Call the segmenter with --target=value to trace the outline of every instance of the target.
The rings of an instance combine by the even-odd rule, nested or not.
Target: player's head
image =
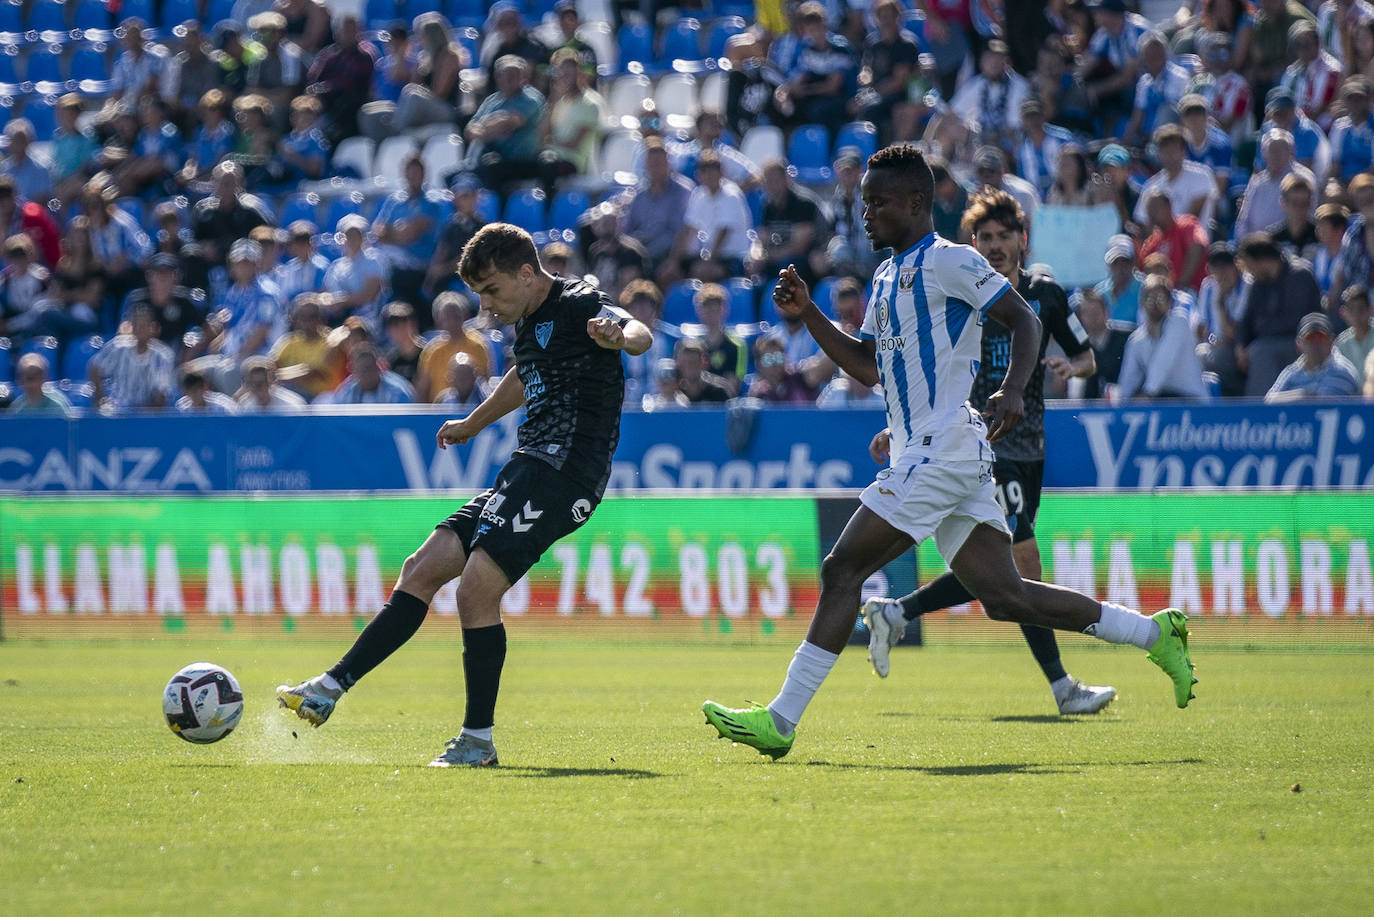
[[[875,250],[891,247],[900,251],[909,247],[933,229],[931,214],[934,180],[931,170],[920,150],[907,143],[887,147],[873,154],[868,161],[868,169],[861,183],[865,229]]]
[[[540,281],[548,279],[539,259],[532,237],[523,229],[507,223],[492,223],[481,228],[464,247],[458,266],[459,275],[479,298],[479,307],[486,310],[503,323],[512,324],[539,305],[545,293]]]
[[[962,219],[961,225],[964,230],[972,234],[974,245],[996,270],[1006,276],[1011,276],[1019,269],[1026,240],[1026,220],[1021,206],[1009,193],[1000,189],[985,188],[973,197]]]

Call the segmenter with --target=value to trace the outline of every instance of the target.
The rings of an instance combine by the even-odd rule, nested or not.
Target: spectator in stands
[[[30,353],[20,357],[17,368],[17,379],[20,391],[4,410],[10,414],[50,415],[66,417],[72,416],[72,407],[64,395],[48,380],[49,366],[47,359],[42,354]]]
[[[1076,142],[1065,145],[1059,152],[1053,183],[1049,191],[1047,202],[1052,205],[1061,206],[1086,207],[1094,205],[1092,175],[1085,151]]]
[[[111,75],[110,88],[111,99],[133,106],[147,93],[157,93],[163,72],[167,65],[167,51],[162,45],[145,40],[146,23],[136,18],[129,18],[120,23],[125,33],[120,43],[123,49],[116,59]]]
[[[1200,94],[1190,93],[1180,100],[1178,106],[1180,124],[1186,144],[1186,155],[1189,160],[1206,166],[1212,170],[1217,184],[1219,203],[1225,202],[1233,167],[1233,144],[1228,135],[1208,117],[1206,100]]]
[[[487,27],[483,34],[495,33],[497,37],[494,43],[487,43],[483,50],[488,87],[499,86],[500,80],[499,73],[502,57],[513,56],[524,62],[527,81],[537,87],[545,85],[545,73],[550,57],[550,50],[526,29],[523,17],[517,5],[509,0],[501,0],[490,7]]]
[[[295,43],[308,58],[312,58],[332,42],[332,29],[329,11],[323,0],[277,0],[275,8],[286,20],[285,35]]]
[[[700,339],[686,338],[678,342],[674,358],[677,370],[678,388],[691,404],[725,403],[730,397],[729,392],[714,375],[707,372],[708,358],[707,348]]]
[[[643,411],[651,412],[683,409],[689,407],[691,403],[679,388],[676,364],[672,356],[658,359],[654,365],[654,389],[643,395],[640,403]]]
[[[1173,296],[1168,281],[1161,277],[1148,277],[1141,290],[1141,305],[1147,320],[1130,335],[1125,345],[1119,382],[1120,399],[1187,397],[1195,399],[1208,398],[1208,392],[1202,377],[1202,371],[1194,346],[1195,339],[1187,318],[1181,311],[1173,309]]]
[[[371,101],[364,105],[360,113],[360,122],[366,135],[376,137],[379,127],[369,123],[375,118],[385,118],[388,113],[394,120],[395,106],[399,101],[404,87],[415,82],[419,55],[410,41],[409,27],[404,21],[397,21],[388,26],[385,35],[385,52],[374,68]]]
[[[654,332],[654,339],[649,349],[642,354],[636,355],[625,353],[623,357],[626,377],[626,404],[639,405],[643,400],[652,398],[657,386],[656,369],[665,358],[672,365],[673,342],[678,338],[661,321],[663,299],[661,291],[651,280],[635,279],[628,282],[620,293],[618,302],[621,308]],[[674,367],[674,386],[676,386],[676,371]]]
[[[1093,203],[1110,203],[1116,208],[1125,232],[1139,231],[1140,222],[1135,219],[1135,211],[1140,199],[1139,194],[1132,183],[1129,169],[1131,161],[1130,153],[1119,144],[1111,143],[1101,149],[1097,157],[1098,170],[1093,179]]]
[[[457,264],[465,245],[486,221],[477,211],[477,193],[481,187],[480,181],[470,173],[459,173],[451,183],[453,197],[451,210],[446,214],[439,231],[437,242],[422,285],[423,298],[431,298],[449,287],[457,275]]]
[[[446,387],[436,395],[434,403],[456,408],[471,410],[481,404],[488,395],[483,379],[478,376],[472,357],[465,353],[456,353],[449,360],[446,369]]]
[[[150,258],[146,275],[147,285],[130,293],[124,305],[124,318],[130,318],[134,310],[145,307],[152,310],[160,330],[160,338],[174,353],[178,353],[187,332],[203,323],[205,316],[204,296],[194,297],[192,291],[179,284],[180,266],[174,255],[159,253]]]
[[[276,369],[276,378],[308,401],[313,401],[321,394],[334,388],[337,382],[341,355],[335,343],[331,341],[322,317],[320,293],[303,292],[292,301],[291,330],[276,341],[269,354]]]
[[[197,113],[200,125],[186,151],[188,157],[178,173],[178,178],[184,184],[209,180],[216,166],[234,153],[237,143],[234,122],[229,118],[230,104],[222,90],[214,88],[203,94],[197,104]]]
[[[1283,215],[1281,219],[1265,228],[1285,253],[1309,262],[1313,261],[1318,244],[1315,224],[1312,217],[1315,188],[1308,179],[1294,172],[1286,176],[1280,184],[1280,207]]]
[[[1314,271],[1324,297],[1330,293],[1343,238],[1349,225],[1349,211],[1344,205],[1334,202],[1321,205],[1316,211],[1315,228],[1317,243],[1311,258]]]
[[[543,177],[546,192],[551,198],[555,181],[573,175],[588,175],[595,162],[601,139],[601,126],[606,116],[605,104],[601,96],[592,88],[593,78],[586,73],[582,56],[573,48],[561,48],[553,54],[551,65],[552,75],[549,102],[539,123],[540,141],[544,151],[542,155],[545,171]]]
[[[1128,330],[1134,328],[1140,319],[1139,296],[1144,277],[1136,268],[1137,261],[1135,244],[1129,235],[1119,234],[1110,238],[1104,258],[1109,272],[1108,278],[1098,283],[1094,288],[1104,303],[1109,321]]]
[[[115,413],[165,406],[173,388],[174,354],[168,346],[157,339],[159,331],[156,315],[150,306],[141,306],[131,311],[129,332],[117,336],[100,349],[88,365],[88,374],[94,389],[91,403],[102,410]]]
[[[665,267],[683,227],[683,219],[694,188],[691,183],[671,170],[666,148],[661,138],[651,137],[644,141],[644,177],[636,189],[630,193],[624,208],[624,233],[635,240],[643,247],[656,271]]]
[[[627,284],[638,278],[651,277],[654,273],[649,256],[639,241],[620,231],[618,212],[615,203],[605,202],[591,209],[587,224],[579,233],[582,261],[588,272],[596,277],[598,286],[609,294],[618,297]]]
[[[307,92],[320,98],[324,111],[324,133],[332,144],[358,133],[357,124],[358,112],[366,100],[378,52],[370,43],[359,39],[359,21],[356,15],[346,14],[341,17],[336,31],[337,41],[319,52],[307,74]]]
[[[467,299],[459,292],[445,291],[436,296],[432,308],[433,318],[438,334],[424,346],[418,361],[414,383],[417,401],[432,401],[438,394],[440,383],[446,376],[446,366],[455,354],[464,353],[471,359],[474,369],[481,378],[490,377],[492,370],[492,358],[488,341],[480,332],[465,328],[465,321],[471,317],[473,310]]]
[[[102,265],[106,280],[106,292],[118,302],[132,289],[141,284],[143,278],[141,266],[152,253],[151,240],[131,214],[115,205],[118,191],[98,175],[85,185],[81,199],[82,210],[89,222],[93,253]]]
[[[47,207],[36,202],[25,200],[16,194],[13,177],[0,173],[0,233],[6,237],[21,233],[27,235],[34,242],[39,262],[48,267],[55,266],[61,255],[61,236],[56,223]]]
[[[706,350],[708,370],[731,397],[738,394],[741,382],[746,372],[747,353],[742,342],[727,329],[726,322],[729,316],[729,298],[725,288],[717,284],[703,284],[694,297],[694,307],[697,319],[704,328],[705,333],[701,340]]]
[[[238,413],[238,406],[232,398],[213,389],[204,373],[187,368],[182,371],[180,388],[183,393],[178,399],[175,406],[179,413],[195,413],[211,415],[226,415]]]
[[[324,178],[330,154],[330,145],[319,125],[322,109],[317,97],[302,95],[290,101],[290,120],[291,130],[279,141],[276,153],[277,162],[276,173],[283,182],[293,184],[303,181],[316,181]]]
[[[1317,182],[1312,173],[1294,160],[1294,141],[1291,133],[1275,128],[1265,134],[1262,143],[1266,165],[1264,169],[1255,171],[1247,185],[1235,226],[1235,237],[1240,238],[1283,222],[1286,216],[1282,198],[1283,189],[1293,187],[1287,178],[1294,177],[1308,190],[1308,205]]]
[[[362,319],[370,331],[377,328],[380,308],[386,283],[386,271],[376,252],[365,246],[368,224],[365,218],[356,214],[349,214],[338,220],[335,234],[343,236],[343,250],[341,255],[331,263],[325,277],[323,291],[331,296],[325,312],[331,326],[344,316],[356,316]]]
[[[460,72],[467,64],[465,50],[451,36],[452,29],[447,19],[437,12],[426,12],[416,18],[414,24],[419,53],[414,79],[403,87],[396,109],[392,127],[399,133],[423,125],[453,123],[460,112]]]
[[[38,304],[47,297],[51,277],[48,269],[38,262],[35,244],[26,234],[16,234],[5,240],[3,250],[4,267],[0,271],[0,333],[27,338],[32,334],[39,317]]]
[[[724,177],[747,191],[760,185],[762,178],[758,165],[729,143],[724,136],[724,122],[717,112],[703,110],[696,118],[694,133],[690,139],[683,141],[668,139],[666,143],[673,172],[685,175],[695,174],[697,158],[703,150],[714,150],[720,157]],[[643,171],[643,152],[636,163],[636,171]]]
[[[1145,202],[1152,191],[1162,189],[1168,194],[1174,213],[1178,215],[1192,215],[1207,229],[1213,224],[1218,191],[1215,177],[1209,167],[1187,160],[1187,144],[1182,131],[1177,125],[1166,125],[1155,132],[1154,140],[1161,169],[1148,180],[1142,189],[1133,215],[1135,222],[1144,225],[1147,221]]]
[[[16,118],[4,126],[3,135],[7,143],[7,155],[0,162],[0,173],[13,177],[15,189],[21,196],[30,200],[45,202],[53,196],[54,186],[50,165],[46,159],[40,162],[30,156],[30,147],[34,140],[34,128],[26,118]]]
[[[863,214],[864,208],[860,187],[863,171],[863,161],[860,151],[854,147],[845,147],[838,151],[833,165],[836,181],[830,200],[830,212],[834,220],[834,228],[824,250],[814,246],[810,259],[813,275],[837,274],[868,275],[879,261],[864,228]]]
[[[878,386],[867,387],[846,372],[840,371],[833,379],[824,386],[817,397],[816,404],[818,408],[835,410],[842,409],[881,408],[886,404]]]
[[[194,239],[201,245],[202,254],[210,264],[223,265],[229,248],[236,240],[246,238],[255,226],[273,225],[274,220],[265,203],[255,196],[244,191],[243,169],[235,162],[226,160],[214,168],[211,179],[215,184],[215,194],[196,203],[192,211],[192,231]]]
[[[965,61],[972,54],[968,36],[972,31],[970,3],[950,3],[943,0],[918,0],[917,6],[925,15],[924,39],[933,55],[939,76],[941,97],[950,99],[955,93],[957,78]]]
[[[186,162],[186,154],[179,131],[168,119],[164,104],[155,96],[148,96],[140,101],[138,108],[139,129],[128,160],[113,172],[123,196],[145,195],[154,197],[174,190],[172,179]]]
[[[378,252],[389,267],[390,286],[396,298],[428,307],[428,301],[422,289],[449,208],[441,193],[424,187],[426,174],[423,160],[417,152],[406,157],[402,169],[404,188],[386,197],[372,225],[372,232],[379,244]]]
[[[1325,0],[1317,8],[1317,30],[1321,38],[1323,49],[1339,60],[1352,60],[1354,56],[1350,43],[1356,28],[1363,23],[1374,21],[1374,6],[1365,0]]]
[[[59,98],[55,111],[57,123],[52,136],[51,147],[52,162],[50,171],[54,193],[64,204],[74,199],[79,193],[81,187],[91,174],[93,159],[99,147],[93,134],[78,125],[78,119],[84,109],[81,95],[69,93]]]
[[[1109,125],[1129,115],[1132,109],[1133,91],[1139,76],[1139,50],[1142,36],[1151,31],[1150,24],[1140,15],[1128,12],[1124,0],[1100,0],[1091,6],[1095,28],[1078,68],[1077,75],[1086,88],[1089,101],[1103,123]]]
[[[862,54],[858,82],[860,90],[852,105],[852,113],[885,128],[898,120],[915,121],[914,113],[898,111],[913,107],[908,94],[909,83],[918,74],[920,53],[916,37],[902,25],[903,8],[897,0],[877,0],[871,7],[878,28],[868,35]]]
[[[1337,336],[1335,342],[1336,351],[1348,361],[1355,370],[1358,381],[1362,387],[1367,379],[1370,354],[1374,352],[1374,335],[1371,331],[1371,309],[1368,288],[1356,285],[1346,289],[1341,298],[1341,316],[1348,327]]]
[[[260,254],[258,262],[258,272],[266,284],[270,284],[275,290],[279,300],[284,306],[289,303],[282,296],[275,272],[282,266],[281,253],[281,241],[285,240],[280,230],[270,226],[260,226],[250,232],[249,239],[259,245]]]
[[[1039,98],[1032,96],[1021,103],[1020,119],[1021,129],[1014,141],[1012,151],[1018,175],[1033,184],[1042,200],[1049,195],[1058,173],[1062,150],[1076,144],[1072,134],[1063,127],[1046,123],[1045,106]]]
[[[1240,395],[1244,393],[1244,376],[1236,362],[1236,328],[1244,313],[1250,286],[1249,280],[1240,274],[1233,246],[1226,242],[1216,242],[1209,248],[1207,262],[1207,277],[1202,281],[1192,318],[1193,329],[1199,342],[1198,353],[1204,369],[1217,375],[1220,381],[1221,394],[1225,396]]]
[[[787,367],[786,343],[779,335],[769,334],[758,338],[754,346],[756,372],[748,387],[748,395],[770,403],[811,404],[815,401],[816,389],[802,372]]]
[[[813,268],[811,254],[820,248],[817,241],[825,235],[825,222],[821,208],[810,192],[795,185],[784,162],[774,159],[763,166],[765,196],[757,238],[757,250],[752,259],[750,273],[770,278],[775,277],[783,267],[794,263],[807,283],[814,283],[817,273]]]
[[[1085,379],[1084,398],[1104,398],[1107,385],[1115,385],[1119,376],[1126,342],[1131,332],[1109,325],[1106,305],[1101,294],[1094,287],[1082,291],[1076,309],[1076,313],[1089,339],[1094,355],[1096,367],[1094,373]]]
[[[1346,80],[1342,87],[1341,94],[1345,114],[1333,123],[1330,133],[1330,141],[1333,159],[1333,173],[1344,182],[1349,182],[1358,174],[1370,168],[1374,161],[1374,116],[1370,104],[1370,82],[1365,76],[1353,76]]]
[[[415,401],[415,390],[405,379],[392,371],[383,369],[378,352],[374,345],[367,343],[354,347],[351,357],[352,372],[330,396],[329,403],[336,404],[409,404]]]
[[[105,279],[103,268],[93,253],[88,217],[78,216],[73,218],[65,238],[62,256],[52,271],[47,298],[38,302],[39,313],[35,318],[34,332],[38,335],[50,335],[65,343],[83,335],[94,333],[100,327],[100,311],[104,301]]]
[[[744,273],[744,260],[751,254],[749,234],[753,228],[753,219],[747,202],[737,186],[723,178],[719,156],[709,149],[698,156],[697,169],[698,186],[691,192],[680,229],[669,259],[669,270],[678,265],[678,275],[687,274],[704,281],[715,282]]]
[[[1358,285],[1374,289],[1374,175],[1362,172],[1350,181],[1347,190],[1357,212],[1350,217],[1332,273],[1332,280],[1328,295],[1328,312],[1334,312],[1341,293],[1347,286]]]
[[[278,384],[276,380],[276,369],[271,359],[263,356],[253,356],[244,360],[241,369],[243,383],[235,398],[238,412],[245,414],[294,412],[306,407],[306,402],[301,396]]]
[[[405,302],[393,301],[382,310],[382,324],[385,335],[382,352],[382,356],[390,370],[413,385],[418,371],[419,361],[426,342],[419,335],[418,321],[414,307]]]
[[[798,15],[803,44],[792,67],[786,71],[788,80],[780,89],[779,104],[785,113],[791,113],[798,123],[819,124],[826,126],[833,135],[848,119],[847,103],[857,88],[858,63],[851,47],[844,37],[830,31],[824,6],[814,0],[802,4]]]
[[[1239,251],[1245,272],[1250,275],[1251,287],[1245,311],[1238,324],[1236,337],[1238,366],[1247,374],[1245,395],[1258,398],[1268,392],[1280,372],[1296,355],[1294,343],[1302,316],[1319,310],[1321,306],[1320,290],[1310,267],[1285,255],[1267,234],[1257,233],[1243,239]]]
[[[544,97],[529,84],[529,64],[516,54],[506,54],[495,62],[495,91],[484,99],[465,129],[469,145],[478,145],[479,155],[477,173],[483,184],[504,198],[513,182],[539,178],[541,174],[537,146],[537,127],[544,108]]]
[[[1008,47],[1004,41],[995,38],[987,44],[980,57],[978,72],[965,82],[951,100],[950,107],[966,124],[980,128],[980,138],[983,143],[1001,149],[1011,149],[1021,130],[1021,105],[1030,95],[1029,83],[1011,68]]]
[[[265,354],[285,330],[283,307],[278,297],[276,287],[259,275],[258,263],[261,257],[261,249],[258,243],[245,239],[237,242],[230,248],[228,270],[231,282],[211,317],[210,326],[218,329],[218,334],[212,335],[211,350],[228,358],[234,367],[249,356]]]
[[[1298,0],[1258,0],[1254,15],[1253,37],[1247,70],[1249,79],[1259,92],[1265,92],[1277,82],[1290,62],[1288,37],[1291,29],[1299,21],[1316,22],[1314,18]]]
[[[1210,77],[1211,85],[1200,84],[1197,91],[1208,101],[1211,115],[1225,133],[1238,143],[1243,135],[1251,129],[1253,96],[1250,84],[1238,69],[1239,57],[1232,48],[1232,33],[1205,32],[1198,37],[1197,46],[1205,71],[1205,77]],[[1249,29],[1236,35],[1237,45],[1249,45]],[[1240,0],[1225,0],[1217,6],[1235,7],[1240,5]]]
[[[864,289],[856,278],[850,276],[841,278],[836,285],[833,293],[837,324],[848,334],[857,337],[861,328],[865,312]]]
[[[1361,387],[1357,371],[1345,357],[1333,349],[1333,337],[1331,324],[1325,313],[1315,312],[1304,316],[1299,326],[1297,344],[1300,357],[1283,369],[1265,396],[1266,403],[1289,403],[1313,398],[1350,397],[1359,396]]]
[[[1322,125],[1330,124],[1329,108],[1336,97],[1341,78],[1341,64],[1336,58],[1321,48],[1316,25],[1306,19],[1293,22],[1288,31],[1289,63],[1278,83],[1292,92],[1299,108],[1307,117]]]
[[[1156,32],[1148,32],[1140,38],[1138,53],[1141,72],[1135,87],[1133,111],[1122,140],[1128,145],[1136,145],[1141,138],[1151,136],[1157,128],[1175,120],[1177,105],[1187,91],[1191,77],[1189,72],[1169,58],[1168,47],[1163,36]]]
[[[273,104],[274,110],[280,113],[277,129],[285,127],[285,116],[291,102],[303,88],[306,74],[306,65],[303,53],[292,41],[285,37],[286,19],[280,13],[271,10],[251,16],[245,23],[256,36],[264,53],[249,66],[246,82],[247,90],[264,96]]]
[[[248,72],[254,63],[263,53],[262,46],[252,39],[244,39],[242,33],[243,21],[230,19],[217,24],[214,31],[215,47],[211,54],[220,71],[221,85],[232,97],[247,93]]]
[[[263,96],[253,93],[243,93],[236,98],[232,106],[238,130],[235,159],[244,168],[246,184],[261,190],[276,191],[286,178],[278,154],[279,135],[274,126],[273,104]]]
[[[1288,131],[1294,138],[1295,157],[1299,163],[1312,171],[1320,187],[1331,167],[1332,149],[1324,132],[1298,109],[1291,92],[1283,87],[1277,87],[1268,94],[1266,109],[1266,118],[1260,129],[1260,136],[1264,137],[1271,129],[1278,128]],[[1261,148],[1257,152],[1254,164],[1255,172],[1266,167]]]
[[[204,37],[199,20],[188,19],[173,30],[181,37],[181,49],[169,58],[159,85],[160,97],[184,127],[187,119],[208,92],[219,89],[221,82],[221,70],[211,55],[209,46]]]
[[[1034,185],[1022,178],[1006,171],[1006,155],[1000,147],[986,145],[979,148],[974,160],[976,181],[983,188],[1003,189],[1018,201],[1029,220],[1039,205],[1039,194]]]
[[[943,157],[933,155],[927,157],[927,163],[931,168],[934,179],[934,189],[932,213],[936,232],[949,240],[962,240],[961,220],[968,203],[968,189],[955,178]],[[871,247],[865,232],[863,241]]]
[[[283,302],[293,303],[298,295],[323,289],[330,261],[316,249],[315,238],[318,231],[316,226],[307,220],[296,220],[286,228],[286,244],[288,260],[274,271],[272,278],[277,285]]]

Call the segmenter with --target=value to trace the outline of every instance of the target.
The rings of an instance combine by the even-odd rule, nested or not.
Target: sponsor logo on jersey
[[[535,328],[535,333],[536,339],[541,348],[546,348],[552,334],[554,325],[553,321],[536,323]]]
[[[584,523],[591,513],[591,506],[589,501],[584,498],[579,498],[573,505],[571,511],[571,515],[574,522],[578,524]]]
[[[886,299],[880,298],[875,310],[875,321],[877,329],[881,333],[887,329],[889,322],[889,305]]]

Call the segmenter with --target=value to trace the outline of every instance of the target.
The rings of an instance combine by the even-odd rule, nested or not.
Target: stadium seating
[[[591,200],[585,191],[574,189],[557,193],[550,208],[548,224],[552,230],[564,230],[576,228],[579,219],[591,206]]]
[[[476,27],[470,26],[465,27],[455,27],[453,34],[456,41],[467,50],[469,67],[474,68],[478,66],[480,59],[481,37]]]
[[[19,80],[17,74],[16,64],[18,56],[18,47],[12,44],[0,44],[0,88],[0,93],[8,96],[18,92]]]
[[[725,285],[730,297],[730,304],[729,315],[735,322],[753,322],[756,318],[756,287],[750,278],[739,277],[728,280]]]
[[[164,35],[171,35],[174,27],[189,19],[199,19],[199,13],[197,0],[163,0],[159,22]]]
[[[702,56],[700,38],[701,23],[697,18],[685,17],[678,20],[665,34],[662,53],[657,60],[656,69],[661,72],[676,71],[682,73],[698,72],[702,67]]]
[[[740,144],[740,151],[755,163],[761,164],[771,159],[780,159],[784,157],[784,135],[779,128],[769,125],[760,125],[751,128],[745,132]]]
[[[507,199],[502,217],[504,221],[520,227],[532,233],[546,232],[549,227],[546,212],[547,201],[543,189],[532,188],[512,193]]]
[[[500,212],[500,202],[495,193],[485,188],[478,189],[475,205],[475,210],[482,218],[484,222],[494,222],[498,220]]]
[[[695,321],[694,297],[702,284],[697,280],[684,280],[674,284],[666,293],[663,308],[663,321],[669,324],[678,325]]]
[[[61,33],[61,40],[65,40],[68,31],[64,6],[61,0],[37,0],[31,6],[28,17],[26,30],[42,33]],[[59,40],[56,36],[44,35],[44,40],[52,41]]]
[[[42,336],[30,339],[23,347],[18,356],[22,357],[31,354],[39,354],[46,359],[51,370],[56,369],[58,365],[57,357],[59,346],[56,337]]]
[[[620,72],[642,72],[654,62],[653,47],[653,30],[643,23],[627,23],[621,27],[618,37],[619,65]]]
[[[829,132],[823,125],[804,125],[795,129],[790,139],[787,151],[787,161],[796,169],[797,177],[803,182],[809,184],[818,184],[831,181],[833,177],[830,155],[831,146]]]
[[[69,378],[64,378],[57,383],[58,390],[67,400],[72,407],[79,408],[89,408],[94,392],[94,388],[90,383]]]
[[[614,35],[609,24],[601,21],[585,22],[579,28],[577,33],[593,50],[597,56],[599,74],[604,77],[617,72],[617,49]]]
[[[878,148],[878,136],[876,127],[871,122],[854,122],[844,125],[837,133],[834,145],[834,149],[836,153],[842,148],[851,146],[859,149],[864,160],[875,153]]]
[[[430,138],[423,147],[421,155],[425,164],[427,185],[433,188],[445,188],[448,177],[462,169],[464,150],[462,138],[459,134],[446,132]]]
[[[404,19],[412,20],[422,14],[435,12],[444,13],[444,0],[404,0]]]
[[[115,206],[132,216],[137,223],[141,227],[145,225],[145,212],[146,208],[144,203],[141,199],[133,197],[121,197],[115,201]]]
[[[155,29],[156,23],[154,16],[154,0],[124,0],[118,14],[117,21],[122,22],[132,18],[140,19],[150,27],[145,37],[156,37],[160,33]]]
[[[74,52],[71,61],[70,76],[76,87],[82,94],[90,96],[103,96],[109,92],[110,82],[108,66],[104,44],[99,44],[80,48]]]
[[[839,279],[832,277],[828,277],[819,281],[815,286],[812,292],[812,299],[824,314],[832,320],[837,317],[834,299],[834,293]]]
[[[448,17],[453,25],[458,28],[475,30],[483,25],[487,17],[486,9],[488,4],[482,0],[448,0],[446,7]],[[476,60],[474,56],[474,66]]]
[[[102,0],[82,0],[76,6],[73,21],[73,28],[82,31],[87,41],[106,40],[112,29],[111,16]]]
[[[365,216],[370,216],[365,211],[367,202],[361,192],[355,191],[332,199],[326,207],[324,220],[320,228],[327,233],[331,233],[335,231],[338,221],[348,214],[357,214]]]
[[[55,97],[51,95],[41,96],[34,96],[28,97],[21,115],[30,121],[34,129],[34,136],[37,141],[43,142],[51,140],[55,126]]]
[[[718,59],[724,57],[729,39],[745,31],[747,27],[745,19],[738,16],[723,16],[715,20],[710,27],[707,45],[707,55],[709,59]]]
[[[298,220],[307,220],[318,225],[319,218],[318,214],[320,199],[318,194],[312,192],[290,195],[284,202],[278,216],[278,225],[284,227]],[[319,227],[332,232],[333,226]]]
[[[25,84],[32,83],[34,91],[44,94],[55,94],[65,90],[66,78],[62,72],[62,50],[60,45],[50,44],[38,47],[29,56],[25,73]]]
[[[90,361],[104,344],[104,339],[99,334],[73,340],[68,343],[63,359],[61,377],[65,379],[76,380],[83,380],[87,378],[87,368]]]
[[[706,74],[701,81],[699,88],[699,105],[702,110],[722,114],[726,111],[727,103],[728,75],[723,71],[715,70]]]
[[[206,19],[211,28],[220,22],[232,18],[232,12],[235,0],[211,0],[207,13]]]
[[[7,337],[0,337],[0,383],[9,383],[14,382],[12,354],[12,341]]]
[[[397,0],[366,0],[364,20],[366,28],[372,30],[383,30],[393,22],[402,18]]]
[[[698,110],[696,78],[689,73],[671,73],[660,78],[655,88],[654,98],[658,113],[671,127],[681,130],[692,128]]]
[[[378,146],[371,174],[376,178],[389,185],[401,184],[404,159],[416,151],[416,144],[412,138],[403,135],[388,137]]]
[[[635,162],[642,144],[642,138],[638,132],[622,130],[613,132],[606,137],[601,150],[601,170],[604,176],[621,184],[634,184],[639,179],[633,172]]]
[[[22,35],[24,30],[21,13],[21,6],[19,0],[0,0],[0,33],[4,33],[10,36],[9,43],[17,42]]]
[[[607,109],[610,117],[617,126],[621,126],[624,118],[637,119],[642,102],[653,95],[653,84],[649,78],[641,74],[622,74],[612,82],[607,100]]]
[[[344,139],[334,151],[331,160],[333,168],[338,175],[345,167],[352,169],[359,178],[370,178],[373,174],[373,159],[376,148],[375,141],[367,137],[358,136]]]

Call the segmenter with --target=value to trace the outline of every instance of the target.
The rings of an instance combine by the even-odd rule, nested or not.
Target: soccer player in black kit
[[[276,689],[279,702],[316,727],[327,721],[341,695],[416,633],[437,590],[461,574],[456,598],[463,633],[466,710],[462,729],[430,766],[489,766],[499,763],[492,737],[495,705],[507,646],[499,609],[502,598],[552,544],[584,524],[602,498],[619,435],[625,381],[620,351],[640,355],[652,345],[652,331],[613,305],[608,295],[582,281],[548,274],[541,265],[531,235],[516,226],[497,222],[481,228],[464,248],[457,272],[480,299],[481,308],[515,329],[515,362],[490,397],[463,419],[446,421],[435,436],[440,448],[467,442],[485,427],[523,405],[526,413],[518,432],[518,447],[492,487],[442,522],[406,561],[390,599],[336,666],[309,681]]]
[[[994,475],[998,496],[1012,533],[1014,563],[1023,579],[1041,580],[1042,566],[1033,528],[1042,489],[1045,449],[1044,424],[1044,379],[1046,367],[1062,379],[1093,374],[1096,363],[1085,331],[1070,310],[1064,290],[1046,276],[1026,272],[1021,265],[1026,237],[1026,221],[1020,205],[1005,191],[989,188],[974,197],[964,215],[963,228],[973,234],[975,247],[1016,289],[1038,314],[1043,329],[1039,352],[1040,361],[1023,392],[1025,414],[1021,424],[994,444]],[[950,571],[901,599],[875,598],[864,603],[863,614],[870,633],[870,659],[881,678],[890,672],[889,649],[899,641],[907,623],[921,615],[971,601],[973,596]],[[1085,685],[1066,673],[1052,629],[1022,623],[1023,634],[1052,689],[1060,714],[1097,713],[1115,698],[1114,688]],[[1011,355],[1011,331],[997,322],[983,324],[981,362],[970,393],[970,403],[981,409],[1003,383]],[[888,430],[877,434],[869,448],[876,462],[887,462]],[[1045,356],[1050,337],[1058,343],[1068,358]]]

